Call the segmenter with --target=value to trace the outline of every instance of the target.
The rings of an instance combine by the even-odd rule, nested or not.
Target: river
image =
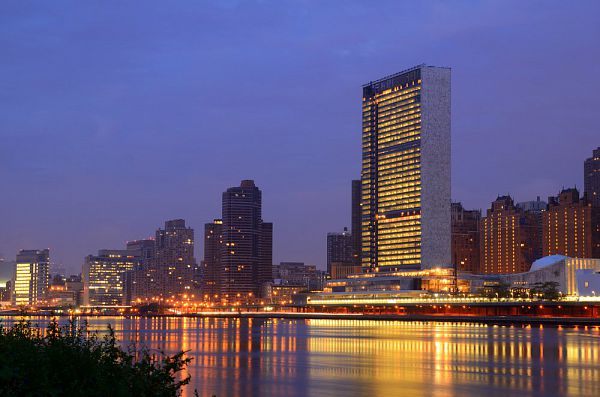
[[[188,369],[192,377],[191,383],[184,391],[184,396],[192,396],[195,388],[201,396],[233,397],[240,396],[298,397],[303,396],[349,397],[364,396],[510,397],[521,396],[600,396],[600,330],[596,327],[561,328],[549,327],[499,326],[459,323],[352,320],[303,320],[166,317],[143,318],[93,317],[88,319],[90,329],[105,330],[108,323],[114,326],[118,338],[125,343],[131,341],[170,353],[187,349],[193,360]],[[31,318],[34,323],[45,326],[49,318]],[[5,318],[3,323],[10,323],[13,319]]]

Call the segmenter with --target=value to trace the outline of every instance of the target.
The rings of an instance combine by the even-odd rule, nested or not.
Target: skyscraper
[[[222,229],[223,243],[221,251],[221,264],[220,281],[221,297],[226,300],[253,298],[258,295],[262,284],[272,281],[272,238],[273,224],[262,221],[262,194],[252,180],[243,180],[239,187],[233,187],[224,192],[222,198]]]
[[[593,151],[592,157],[585,160],[584,165],[584,193],[587,199],[592,204],[592,257],[596,258],[600,258],[600,147],[599,147]]]
[[[331,232],[327,234],[327,273],[331,275],[333,271],[333,266],[344,267],[351,267],[355,266],[355,261],[353,255],[354,250],[353,243],[353,238],[346,228],[341,232]]]
[[[356,266],[360,266],[361,260],[361,184],[361,180],[352,180],[351,197],[351,224],[352,246],[352,255]]]
[[[585,160],[584,165],[584,193],[593,206],[600,207],[600,147],[599,147],[593,151],[592,157]]]
[[[155,238],[156,250],[150,269],[155,281],[150,288],[156,296],[170,297],[185,294],[193,294],[193,284],[194,272],[196,264],[194,256],[194,230],[186,226],[183,219],[170,220],[165,222],[165,229],[157,229]]]
[[[481,210],[468,210],[464,209],[461,203],[452,203],[451,209],[452,229],[452,263],[456,266],[457,270],[475,273],[479,271],[480,265],[480,230]]]
[[[487,211],[486,217],[481,220],[480,239],[481,250],[480,257],[480,272],[486,274],[498,274],[528,272],[532,262],[540,257],[541,248],[539,217],[535,212],[527,212],[515,206],[513,199],[509,196],[499,196]]]
[[[16,257],[15,273],[13,281],[12,303],[16,305],[35,305],[41,303],[46,297],[48,290],[50,278],[49,270],[50,266],[49,248],[41,250],[20,250]]]
[[[378,271],[436,267],[449,265],[451,261],[450,168],[450,139],[451,73],[450,69],[422,65],[367,84],[363,86],[362,111],[362,239],[362,264],[366,271]]]
[[[215,299],[215,295],[220,294],[221,258],[221,253],[223,246],[223,238],[222,231],[223,221],[220,219],[216,219],[211,223],[206,223],[204,230],[204,259],[202,262],[202,270],[201,293],[207,298]]]

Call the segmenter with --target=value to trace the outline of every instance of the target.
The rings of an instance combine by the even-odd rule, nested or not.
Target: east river
[[[200,396],[230,397],[235,396],[330,396],[334,397],[375,396],[500,397],[531,396],[600,396],[600,330],[596,327],[561,328],[551,327],[498,326],[454,323],[352,320],[302,320],[168,317],[142,318],[92,317],[88,319],[90,329],[104,331],[108,323],[114,326],[118,338],[125,343],[132,341],[168,353],[186,350],[193,360],[188,369],[192,377],[191,383],[184,391],[183,396],[193,396],[196,388]],[[31,322],[45,327],[49,318],[33,317]],[[3,322],[8,326],[15,318],[4,318]]]

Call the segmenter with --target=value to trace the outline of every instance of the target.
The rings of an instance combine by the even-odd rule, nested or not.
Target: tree
[[[532,285],[530,291],[533,296],[537,296],[545,300],[557,300],[560,294],[558,289],[559,285],[559,282],[549,281],[551,282],[536,283]]]
[[[502,282],[498,282],[498,283],[486,286],[481,289],[480,294],[485,297],[492,299],[506,298],[510,297],[510,285],[506,283]]]
[[[57,320],[53,319],[47,327],[45,334],[28,321],[22,320],[10,327],[6,328],[0,324],[0,395],[5,396],[151,396],[165,397],[180,396],[182,386],[189,384],[190,376],[182,376],[182,372],[191,360],[183,351],[171,356],[159,352],[152,354],[146,349],[137,350],[132,344],[126,351],[118,345],[113,329],[109,326],[107,335],[100,339],[96,333],[88,332],[85,326],[77,326],[73,320],[63,327],[59,326]]]

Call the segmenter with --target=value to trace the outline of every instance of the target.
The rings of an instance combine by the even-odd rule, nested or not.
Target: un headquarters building
[[[361,258],[363,269],[367,272],[377,272],[427,269],[450,266],[451,254],[451,69],[422,65],[363,85],[362,112],[361,232]]]

